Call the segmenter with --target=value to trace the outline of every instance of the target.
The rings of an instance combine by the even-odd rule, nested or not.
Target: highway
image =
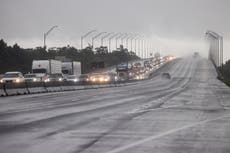
[[[138,83],[120,87],[71,91],[66,92],[48,93],[7,97],[0,97],[0,153],[230,153],[230,88],[215,78],[217,75],[214,66],[206,59],[199,57],[186,57],[177,59],[166,65],[156,72],[152,79],[138,82]],[[173,78],[169,79],[162,77],[162,72],[169,72]]]

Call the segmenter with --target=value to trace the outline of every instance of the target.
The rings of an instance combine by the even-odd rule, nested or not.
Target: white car
[[[2,83],[19,83],[24,82],[24,78],[21,72],[6,72],[3,77],[0,81]]]
[[[79,78],[75,75],[70,75],[66,77],[66,81],[73,82],[79,82]]]
[[[25,82],[41,82],[42,80],[39,76],[38,78],[36,74],[28,73],[30,74],[25,74],[24,76]]]

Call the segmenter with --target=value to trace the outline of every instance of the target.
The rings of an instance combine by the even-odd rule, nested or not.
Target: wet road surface
[[[0,153],[106,153],[214,153],[230,153],[230,88],[225,85],[215,78],[217,75],[213,66],[210,61],[202,58],[196,58],[188,57],[173,61],[160,69],[151,80],[146,80],[139,83],[121,87],[73,91],[69,92],[50,93],[7,97],[0,97]],[[163,72],[171,73],[172,78],[168,79],[161,76]]]

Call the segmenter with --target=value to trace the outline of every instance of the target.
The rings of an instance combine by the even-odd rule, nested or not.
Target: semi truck
[[[65,75],[73,75],[80,76],[81,74],[81,63],[76,61],[72,61],[70,62],[62,62],[62,73]]]
[[[48,60],[33,60],[32,65],[32,73],[36,74],[38,76],[36,77],[41,77],[44,82],[45,77],[50,74],[62,73],[62,68],[61,70],[62,64],[62,62],[57,60],[50,59]]]

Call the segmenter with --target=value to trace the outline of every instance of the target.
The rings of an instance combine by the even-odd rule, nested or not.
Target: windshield
[[[27,74],[23,76],[26,78],[32,78],[37,76],[34,74]]]
[[[33,69],[33,73],[47,73],[46,69]]]
[[[65,74],[69,74],[69,70],[62,70],[62,73]]]
[[[62,74],[51,74],[48,76],[52,78],[53,76],[53,78],[56,77],[62,77]]]
[[[89,76],[87,75],[82,75],[78,78],[87,78]]]
[[[78,77],[74,76],[69,76],[66,78],[70,79],[74,79]]]
[[[5,78],[12,78],[19,77],[19,74],[17,73],[9,73],[11,74],[6,74],[2,77]]]

